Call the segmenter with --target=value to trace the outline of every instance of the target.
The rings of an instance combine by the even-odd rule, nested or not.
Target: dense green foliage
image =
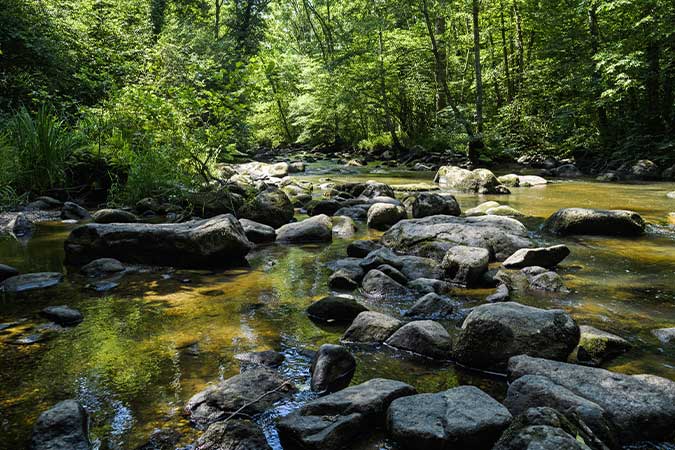
[[[126,201],[208,180],[214,163],[258,146],[333,145],[366,149],[420,145],[428,149],[467,150],[467,145],[485,160],[496,154],[515,156],[525,152],[600,158],[617,152],[672,160],[674,143],[675,4],[664,0],[471,0],[393,0],[387,1],[269,0],[141,0],[0,0],[0,180],[5,192],[40,192],[85,182],[71,166],[72,159],[85,162],[80,168],[102,167],[113,197]]]

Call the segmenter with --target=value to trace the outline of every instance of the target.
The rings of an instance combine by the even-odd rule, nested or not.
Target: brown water
[[[63,284],[43,291],[0,299],[0,323],[25,321],[0,332],[0,448],[24,448],[37,414],[62,399],[76,397],[94,414],[93,435],[101,449],[132,449],[144,442],[155,428],[169,428],[183,431],[182,446],[190,443],[197,434],[180,414],[185,401],[208,383],[237,374],[240,368],[233,356],[239,352],[272,349],[283,351],[287,358],[282,370],[299,384],[302,391],[295,400],[300,403],[311,396],[307,389],[309,358],[306,351],[328,342],[336,343],[344,329],[317,326],[303,312],[311,302],[329,293],[325,263],[344,256],[347,242],[336,240],[332,245],[270,246],[258,248],[249,255],[251,268],[216,272],[178,271],[159,269],[125,276],[116,289],[102,295],[86,287],[88,280],[69,272]],[[574,293],[568,296],[522,297],[517,300],[540,307],[561,307],[571,312],[579,323],[590,324],[621,335],[634,343],[634,349],[606,367],[626,373],[652,373],[675,380],[675,353],[661,349],[649,330],[675,325],[675,230],[666,225],[667,214],[675,209],[675,200],[666,198],[666,192],[675,190],[674,182],[630,185],[575,181],[514,190],[511,196],[456,195],[464,210],[486,200],[496,200],[532,216],[525,220],[535,242],[565,242],[573,252],[559,270]],[[504,396],[505,382],[457,368],[449,363],[434,363],[383,349],[354,349],[359,364],[353,384],[378,376],[403,380],[428,393],[463,384],[476,384],[498,398]],[[557,209],[571,206],[633,209],[652,224],[645,236],[633,239],[590,237],[552,239],[537,232],[541,221]],[[0,240],[0,261],[26,271],[68,271],[62,265],[62,243],[72,226],[60,224],[42,224],[33,238],[25,244],[6,238]],[[45,322],[37,313],[47,305],[67,304],[83,311],[85,322],[44,342],[31,345],[15,345],[10,342]],[[408,173],[378,174],[370,172],[359,175],[311,175],[303,178],[317,182],[326,176],[337,180],[374,179],[393,184],[430,182],[433,174]],[[288,403],[260,418],[271,442],[276,445],[272,422],[275,415],[294,406]],[[477,304],[489,290],[456,292],[470,306]],[[362,228],[357,238],[378,236]],[[369,448],[389,447],[378,440]],[[445,324],[452,330],[456,323]]]

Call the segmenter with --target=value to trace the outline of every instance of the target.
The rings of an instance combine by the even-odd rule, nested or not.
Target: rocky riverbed
[[[0,374],[3,443],[21,449],[32,439],[33,448],[169,449],[178,448],[411,448],[423,441],[426,448],[522,448],[537,441],[546,448],[614,448],[642,442],[672,442],[675,422],[675,352],[672,328],[675,324],[675,232],[668,224],[674,183],[619,184],[501,176],[455,168],[438,171],[399,172],[384,168],[348,169],[319,163],[307,165],[252,165],[223,169],[229,180],[254,185],[260,194],[235,209],[240,220],[226,212],[241,199],[231,195],[220,203],[204,197],[203,219],[190,219],[151,199],[129,210],[86,211],[73,204],[45,206],[46,213],[27,212],[17,227],[16,214],[1,222],[8,234],[0,242],[3,307],[0,313],[0,364],[13,368]]]

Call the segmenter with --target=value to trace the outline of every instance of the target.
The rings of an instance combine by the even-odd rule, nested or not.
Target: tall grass
[[[10,186],[17,192],[41,193],[51,189],[65,186],[68,162],[80,147],[79,138],[68,129],[63,121],[47,106],[43,106],[33,115],[24,107],[8,121],[5,132],[4,142],[0,144],[0,156],[5,160],[2,164],[4,170],[11,170],[5,174],[5,180],[0,180]]]

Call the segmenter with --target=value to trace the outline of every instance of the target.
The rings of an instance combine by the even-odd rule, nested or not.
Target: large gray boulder
[[[461,212],[460,206],[454,196],[450,195],[441,195],[434,193],[419,193],[408,197],[403,201],[409,215],[413,218],[420,218],[437,215],[444,215],[459,216]]]
[[[255,367],[240,374],[206,388],[189,399],[185,406],[185,410],[191,421],[199,425],[204,426],[225,419],[233,413],[238,411],[238,415],[245,417],[261,413],[272,407],[274,403],[280,400],[289,398],[295,391],[295,387],[278,373],[263,367]]]
[[[74,229],[64,243],[67,264],[82,265],[101,257],[114,258],[125,262],[182,267],[211,267],[241,265],[247,264],[245,258],[252,246],[238,220],[230,214],[226,214],[208,219],[190,221],[182,223],[162,224],[131,223],[127,224],[88,224]]]
[[[92,447],[88,436],[89,428],[89,418],[85,409],[75,400],[65,400],[57,403],[54,407],[40,414],[33,428],[30,446],[30,450],[88,450]]]
[[[503,260],[519,249],[531,246],[526,227],[515,219],[499,216],[459,217],[439,215],[418,219],[403,220],[390,228],[382,237],[381,241],[385,246],[402,253],[423,256],[429,256],[441,260],[449,248],[458,245],[486,248],[489,252],[491,260]]]
[[[0,285],[0,290],[9,293],[17,293],[46,288],[54,286],[62,282],[64,278],[62,273],[56,272],[40,272],[36,273],[21,274],[5,279]]]
[[[242,218],[239,221],[248,240],[255,244],[274,242],[276,238],[276,230],[271,226],[256,222],[248,219]]]
[[[244,205],[240,210],[240,217],[277,228],[288,223],[293,219],[294,213],[294,208],[289,198],[282,190],[275,188],[269,188],[259,193],[251,202]]]
[[[481,169],[469,170],[454,166],[441,166],[434,179],[434,181],[451,189],[464,192],[473,192],[481,194],[510,194],[509,190],[499,182],[495,175],[487,169]]]
[[[276,230],[277,236],[277,242],[292,244],[297,243],[328,242],[332,242],[332,220],[326,215],[323,214],[305,219],[299,222],[286,224]]]
[[[345,347],[331,344],[324,344],[319,349],[315,355],[310,366],[311,382],[311,389],[316,392],[325,393],[336,392],[348,386],[354,374],[356,367],[356,361],[353,356]]]
[[[446,253],[441,263],[441,267],[445,270],[447,278],[453,282],[459,284],[466,286],[473,286],[480,280],[483,274],[487,271],[490,258],[490,254],[487,249],[480,247],[458,246],[452,246]]]
[[[231,419],[227,421],[221,421],[211,424],[195,443],[194,448],[201,450],[270,450],[269,446],[261,427],[251,420],[245,419]],[[172,444],[171,448],[177,447]]]
[[[640,441],[668,441],[675,438],[675,382],[651,375],[629,375],[612,372],[602,369],[583,366],[528,356],[520,355],[510,359],[508,365],[509,379],[515,380],[526,375],[539,375],[547,378],[577,395],[598,405],[603,408],[611,422],[616,428],[619,441],[623,444]]]
[[[367,215],[367,223],[368,227],[380,230],[385,230],[402,220],[406,219],[407,215],[405,209],[401,206],[385,203],[375,203],[369,209]]]
[[[365,185],[361,191],[358,195],[359,198],[372,199],[378,197],[386,197],[395,198],[395,193],[392,187],[384,183],[372,181],[368,181]]]
[[[298,448],[322,450],[336,450],[348,447],[356,447],[360,440],[367,440],[373,431],[385,425],[385,413],[391,402],[398,398],[415,394],[415,389],[409,385],[398,381],[383,379],[372,379],[364,383],[350,387],[310,402],[289,414],[278,419],[277,426],[282,444],[285,448]]]
[[[638,213],[626,210],[608,210],[581,208],[564,208],[557,211],[546,220],[543,226],[546,231],[560,235],[578,235],[635,236],[643,234],[645,229],[645,222]]]
[[[452,348],[452,341],[446,329],[439,323],[432,320],[418,320],[406,324],[397,330],[386,340],[386,344],[392,347],[425,356],[433,359],[446,360],[450,359]]]
[[[508,410],[498,402],[475,386],[461,386],[447,391],[431,394],[427,393],[403,397],[393,401],[389,407],[387,415],[387,425],[392,437],[406,449],[442,450],[454,448],[463,449],[488,450],[498,440],[503,430],[507,428],[513,418]]]
[[[607,446],[589,430],[587,425],[575,417],[567,417],[556,410],[548,407],[529,408],[525,413],[524,413],[514,419],[511,424],[504,432],[492,450],[608,450]]]
[[[535,266],[550,268],[554,267],[567,257],[570,253],[569,248],[565,245],[557,245],[549,247],[529,248],[518,250],[504,261],[502,265],[506,268],[513,269],[518,269],[526,267]]]
[[[341,339],[342,342],[349,343],[380,343],[385,341],[403,324],[400,320],[384,314],[372,311],[366,311],[360,313],[345,332]]]
[[[580,332],[576,323],[567,312],[558,309],[546,310],[511,302],[477,305],[464,321],[456,342],[454,351],[456,359],[461,363],[471,367],[503,369],[510,357],[523,354],[559,360],[566,360],[568,356],[578,344]]]
[[[593,433],[613,448],[617,448],[615,431],[604,409],[595,403],[577,395],[568,389],[553,382],[548,378],[538,375],[526,375],[510,383],[504,404],[514,416],[524,414],[529,408],[540,407],[549,407],[561,412],[569,417],[576,415],[582,419],[584,423],[590,427]]]

